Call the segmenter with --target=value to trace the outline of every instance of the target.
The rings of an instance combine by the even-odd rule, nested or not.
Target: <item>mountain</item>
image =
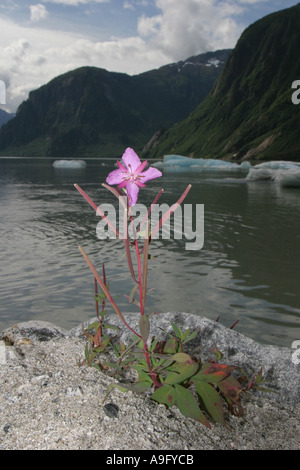
[[[131,146],[137,151],[141,151],[145,144],[157,129],[166,128],[183,119],[203,100],[212,87],[231,51],[230,49],[203,54],[147,72],[134,76],[112,72],[94,67],[82,67],[57,77],[38,89],[30,93],[28,99],[21,104],[14,118],[0,129],[0,154],[8,155],[71,157],[95,156],[100,157],[121,155],[127,146]]]
[[[249,26],[243,33],[209,94],[188,117],[164,132],[147,147],[142,156],[156,158],[161,157],[165,154],[178,154],[206,158],[227,158],[241,160],[251,159],[266,160],[300,160],[300,105],[292,104],[292,96],[295,91],[291,88],[294,81],[300,80],[299,46],[300,42],[300,3],[295,6],[269,15]]]
[[[15,114],[9,113],[1,109],[0,110],[0,127],[14,117]]]

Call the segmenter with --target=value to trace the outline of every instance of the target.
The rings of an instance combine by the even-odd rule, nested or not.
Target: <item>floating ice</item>
[[[55,162],[54,160],[53,167],[56,168],[68,168],[72,169],[85,168],[86,166],[86,162],[82,160],[56,160]]]
[[[239,164],[217,159],[198,159],[177,155],[165,155],[163,161],[156,162],[152,166],[171,172],[175,172],[192,171],[192,172],[217,170],[218,171],[234,171],[238,170],[249,171],[246,177],[243,181],[248,182],[262,180],[272,181],[278,183],[283,187],[300,187],[300,162],[286,161],[270,161],[257,164],[253,167],[249,161],[245,161]]]
[[[265,162],[255,165],[254,169],[261,169],[288,170],[300,169],[300,162],[284,161],[267,161],[269,162]]]
[[[165,155],[163,161],[154,163],[152,166],[170,171],[191,171],[216,170],[224,171],[238,170],[242,168],[248,168],[251,166],[249,162],[244,162],[243,165],[222,160],[214,159],[205,159],[199,158],[199,159],[187,157],[179,155]]]
[[[246,178],[247,181],[251,181],[266,180],[273,181],[279,183],[283,187],[300,187],[300,162],[280,161],[271,161],[258,164],[250,170]]]
[[[279,183],[280,183],[282,187],[300,187],[300,166],[298,170],[286,170],[285,172],[281,172],[278,177],[279,179]]]

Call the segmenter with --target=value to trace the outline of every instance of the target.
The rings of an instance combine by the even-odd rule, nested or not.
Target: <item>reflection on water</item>
[[[148,311],[185,311],[215,319],[219,316],[222,323],[228,326],[239,320],[235,329],[259,341],[290,347],[293,340],[300,338],[299,258],[300,252],[300,190],[283,189],[270,182],[245,182],[245,173],[235,174],[231,177],[215,173],[211,174],[165,174],[162,178],[155,180],[140,192],[140,202],[149,205],[162,186],[165,191],[160,201],[172,205],[189,183],[193,185],[186,202],[190,204],[205,204],[204,247],[198,251],[184,250],[186,240],[156,240],[150,246],[155,260],[150,263],[149,278]],[[125,312],[134,310],[123,295],[130,293],[132,286],[131,278],[127,275],[121,242],[117,240],[99,241],[96,236],[96,226],[99,219],[73,186],[75,182],[84,188],[96,203],[113,202],[112,195],[100,186],[108,172],[115,168],[112,162],[87,159],[87,168],[78,170],[54,170],[51,159],[8,159],[0,158],[1,247],[0,296],[0,330],[19,321],[34,319],[48,320],[68,329],[95,315],[92,276],[78,249],[79,243],[100,270],[104,261],[111,282],[110,286],[118,304]]]

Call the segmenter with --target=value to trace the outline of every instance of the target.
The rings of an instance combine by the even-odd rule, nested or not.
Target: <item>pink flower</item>
[[[137,201],[139,189],[145,187],[144,183],[152,179],[162,176],[162,173],[157,169],[153,167],[149,167],[146,171],[143,171],[148,161],[141,162],[137,154],[131,148],[127,148],[122,157],[125,167],[118,161],[117,163],[119,168],[111,172],[106,179],[106,182],[110,185],[118,185],[117,188],[126,188],[129,203],[129,207],[135,205]]]

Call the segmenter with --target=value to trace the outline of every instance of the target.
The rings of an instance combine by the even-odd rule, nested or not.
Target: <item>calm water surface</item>
[[[149,278],[148,311],[164,312],[171,311],[189,312],[215,320],[219,316],[220,322],[228,326],[239,320],[235,329],[260,342],[290,347],[292,342],[300,337],[300,189],[282,188],[271,182],[245,182],[245,170],[232,173],[164,173],[162,178],[155,180],[140,192],[140,202],[147,205],[151,203],[159,189],[164,188],[164,194],[160,201],[172,204],[190,182],[193,186],[185,202],[192,204],[205,204],[204,247],[198,251],[185,250],[185,240],[157,240],[151,244],[151,254],[157,259],[150,264]],[[110,288],[120,308],[126,312],[134,310],[123,295],[129,294],[133,285],[126,269],[126,262],[122,257],[122,242],[116,240],[100,241],[95,234],[99,218],[74,188],[75,181],[99,204],[113,201],[111,194],[100,186],[109,172],[115,168],[112,161],[87,159],[87,168],[78,170],[53,169],[53,159],[30,159],[0,158],[0,188],[1,226],[0,249],[1,256],[0,275],[0,331],[19,321],[46,320],[69,329],[94,316],[93,278],[77,247],[82,246],[99,270],[104,261],[110,281]]]

